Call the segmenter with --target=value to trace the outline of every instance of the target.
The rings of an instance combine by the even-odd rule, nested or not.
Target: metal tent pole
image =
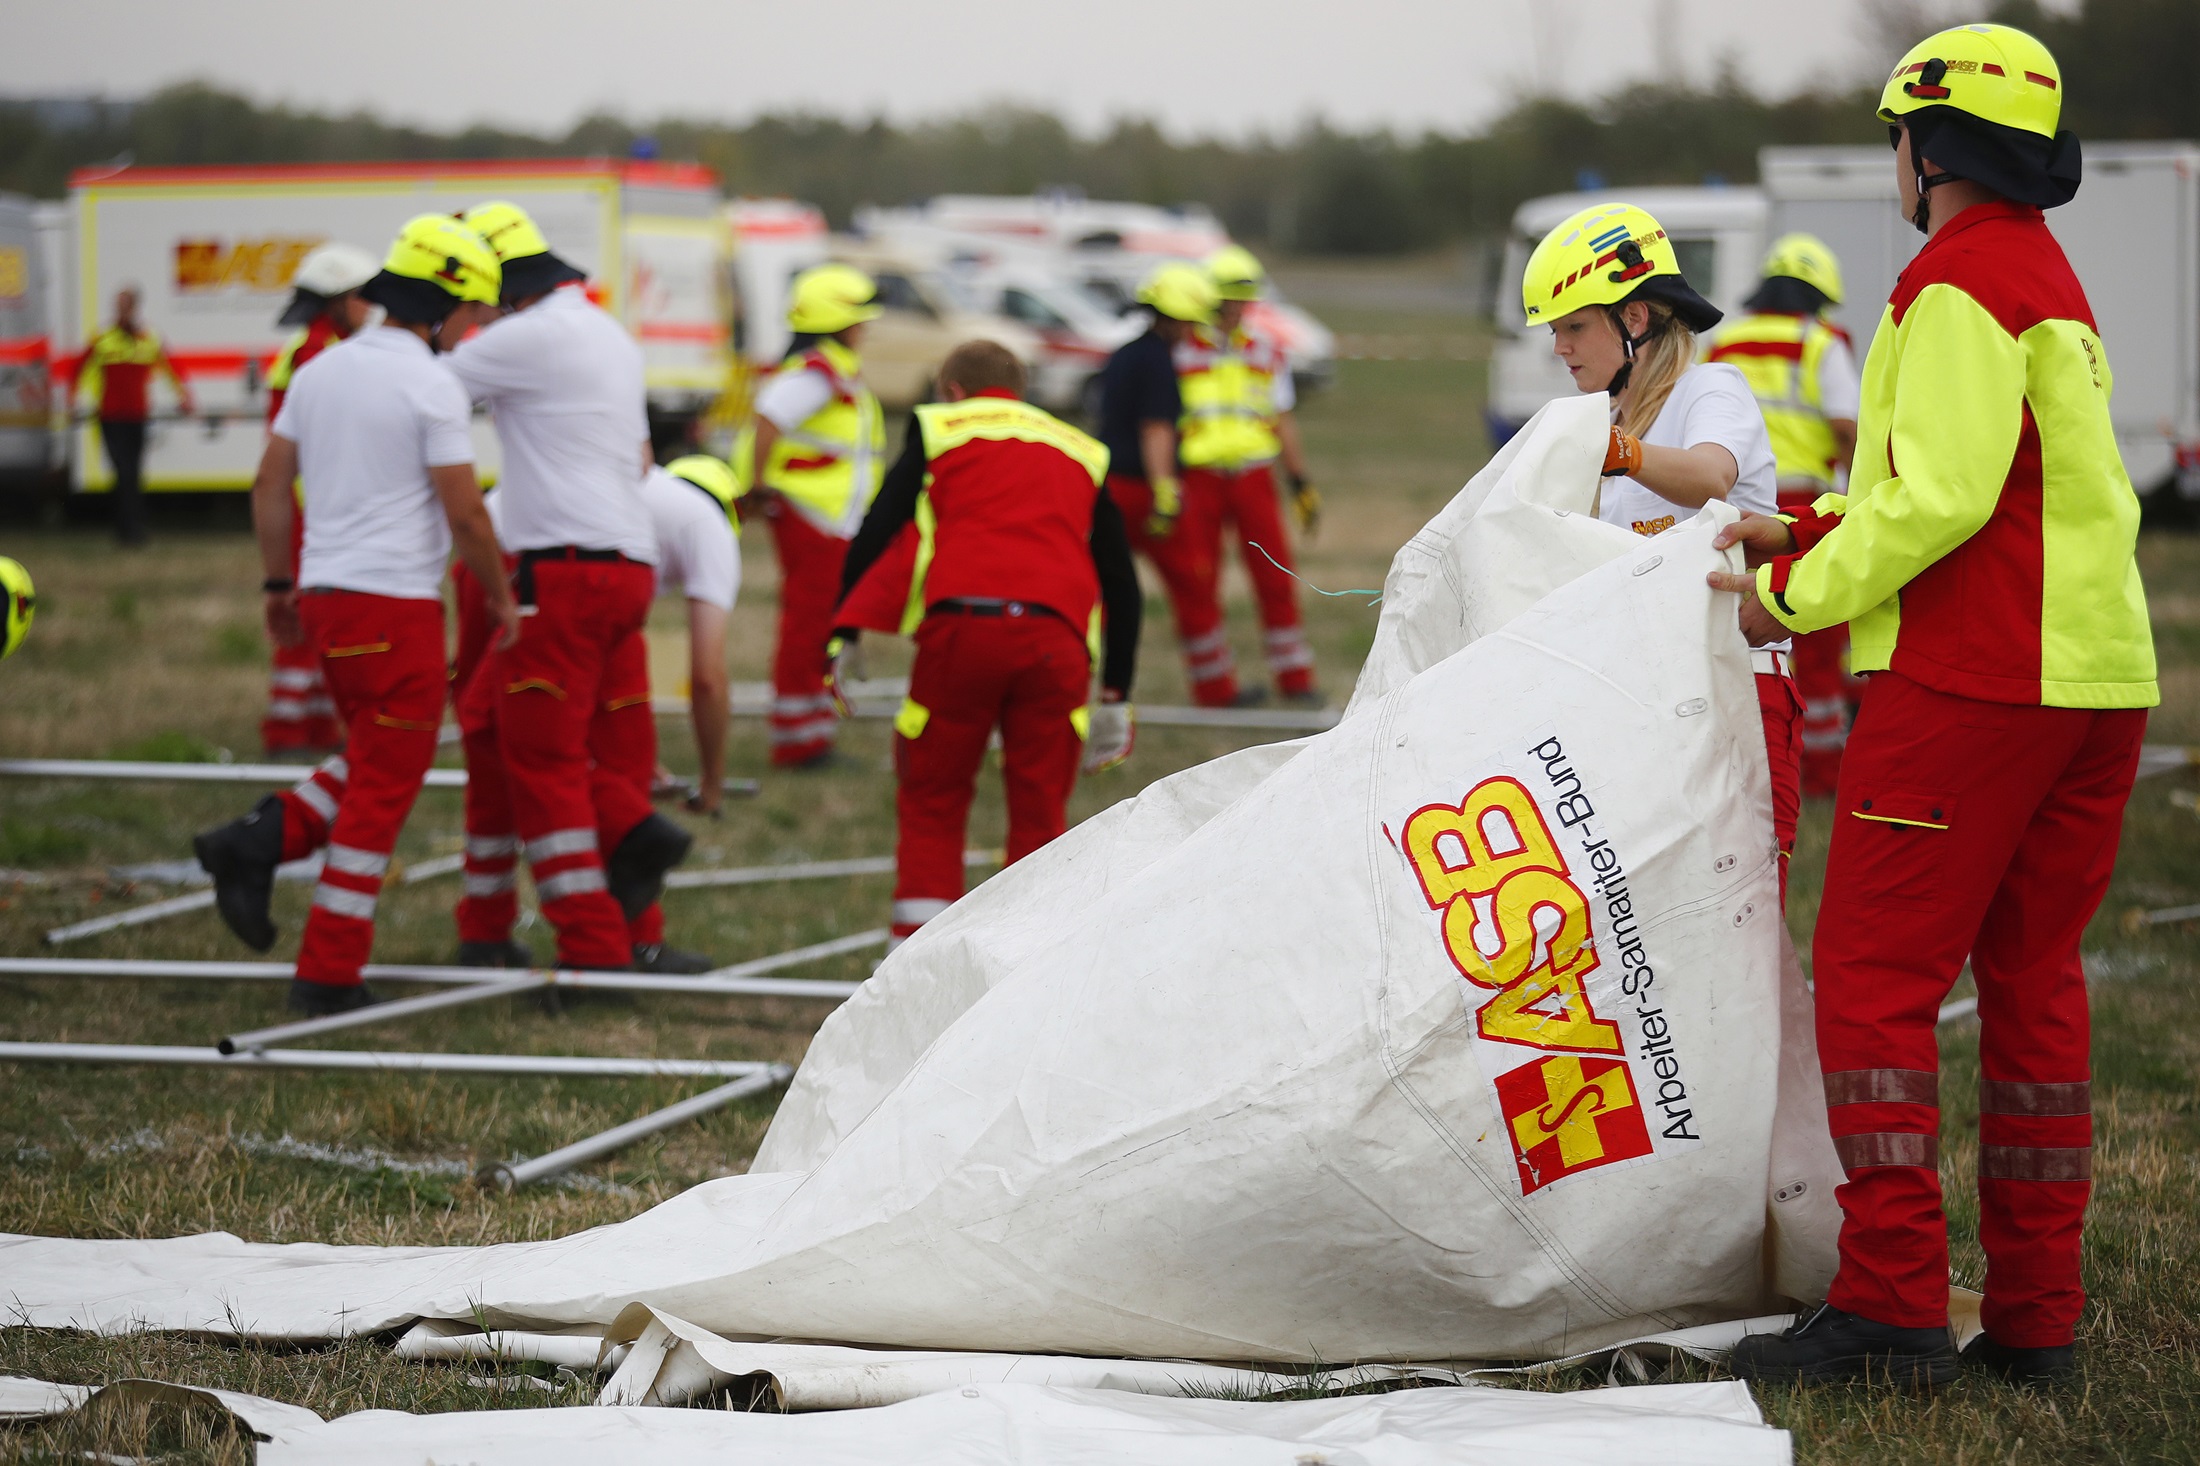
[[[740,1099],[787,1082],[794,1071],[787,1065],[773,1065],[767,1070],[708,1091],[534,1159],[485,1166],[477,1179],[483,1184],[507,1191],[551,1176]]]
[[[531,973],[517,979],[450,988],[407,999],[383,1002],[345,1012],[224,1036],[215,1043],[222,1055],[265,1050],[276,1043],[388,1022],[416,1015],[548,987],[553,979],[549,973]]]
[[[33,759],[0,759],[0,776],[269,785],[296,784],[311,775],[316,765],[105,760]],[[424,787],[444,789],[464,788],[466,777],[465,769],[436,768],[428,770]],[[721,786],[728,794],[751,795],[760,792],[760,783],[754,779],[726,778]]]
[[[709,868],[669,872],[664,881],[666,889],[691,889],[892,873],[896,865],[894,856],[876,856],[765,866]],[[966,850],[963,861],[966,869],[1000,864],[1002,851]]]
[[[765,973],[885,944],[888,931],[875,929],[732,965],[694,977],[633,973],[558,971],[551,975],[557,988],[694,995],[739,995],[841,1000],[857,992],[860,982],[763,977]],[[0,958],[0,977],[41,977],[290,981],[294,974],[291,964],[276,962],[206,962],[135,959],[38,958]],[[512,981],[512,970],[428,965],[371,964],[362,971],[365,979],[471,987]]]
[[[0,1061],[162,1065],[238,1069],[315,1069],[504,1075],[624,1078],[637,1077],[702,1077],[724,1079],[755,1076],[784,1066],[757,1061],[604,1058],[581,1056],[436,1053],[292,1049],[271,1049],[225,1056],[212,1047],[106,1044],[0,1042]]]

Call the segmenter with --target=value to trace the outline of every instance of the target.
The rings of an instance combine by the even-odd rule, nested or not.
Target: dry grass
[[[702,1087],[699,1082],[437,1078],[15,1067],[0,1098],[0,1231],[135,1238],[216,1229],[270,1242],[481,1243],[549,1237],[624,1218],[699,1181],[743,1168],[769,1118],[770,1097],[737,1105],[589,1167],[575,1185],[494,1196],[447,1172],[568,1142]],[[2199,823],[2168,796],[2195,783],[2185,774],[2142,784],[2132,806],[2115,887],[2088,943],[2104,970],[2096,990],[2099,1148],[2082,1384],[2033,1396],[1971,1378],[1928,1400],[1868,1390],[1768,1391],[1763,1403],[1808,1461],[2182,1461],[2200,1458],[2200,1282],[2192,1220],[2200,1201],[2200,1011],[2189,929],[2121,930],[2122,910],[2200,901]],[[253,554],[233,521],[164,533],[154,553],[123,557],[92,532],[0,532],[38,577],[43,606],[32,642],[0,672],[0,749],[17,756],[196,755],[224,747],[252,758],[262,674],[253,625]],[[1331,515],[1301,568],[1328,588],[1377,586],[1389,555],[1483,459],[1479,361],[1348,362],[1339,389],[1308,404],[1304,418]],[[300,1351],[151,1335],[112,1339],[0,1328],[0,1371],[88,1383],[143,1376],[246,1391],[336,1414],[369,1407],[429,1411],[581,1402],[589,1392],[480,1389],[463,1366],[404,1364],[374,1340]],[[61,877],[51,884],[0,885],[0,953],[36,954],[44,928],[151,895],[109,881],[107,866],[184,854],[186,832],[236,812],[250,797],[238,789],[0,783],[0,865]],[[819,1010],[799,1000],[597,1001],[553,1017],[531,1007],[469,1008],[377,1031],[352,1046],[800,1059]],[[891,788],[882,729],[854,729],[848,763],[822,775],[766,777],[763,794],[698,827],[697,863],[728,864],[883,853],[891,847]],[[196,1043],[270,1016],[272,984],[0,981],[0,1037]],[[868,880],[677,894],[668,904],[673,940],[732,961],[883,923],[889,882]],[[89,1451],[195,1460],[246,1460],[246,1445],[205,1412],[136,1408],[0,1436],[0,1457],[52,1459]],[[2200,744],[2200,544],[2164,538],[2144,547],[2158,612],[2168,701],[2152,739]],[[1962,1028],[1947,1034],[1945,1145],[1960,1276],[1978,1281],[1974,1210],[1962,1198],[1975,1166],[1975,1041]],[[442,960],[450,942],[450,882],[391,888],[376,955],[390,961]],[[1129,768],[1079,789],[1079,817],[1238,742],[1220,734],[1148,729]],[[94,938],[80,955],[234,958],[241,953],[207,914]],[[1358,601],[1313,599],[1308,615],[1326,685],[1340,698],[1368,644],[1375,616]],[[734,675],[763,676],[774,576],[762,536],[752,535]],[[461,834],[456,799],[427,793],[405,832],[404,858],[455,850]],[[1790,923],[1807,946],[1829,821],[1807,810]],[[1371,335],[1467,335],[1459,320],[1333,308],[1340,330]],[[1181,702],[1183,683],[1157,600],[1140,699]],[[270,1150],[284,1137],[443,1169],[358,1169]],[[1230,580],[1240,662],[1258,665],[1245,580]],[[762,770],[761,727],[737,726],[733,771]],[[998,790],[983,791],[973,833],[982,844],[1002,827]],[[278,894],[288,953],[304,911],[302,887]],[[858,977],[866,963],[851,956],[809,969],[815,976]],[[669,761],[691,767],[683,729],[665,723]],[[1601,1372],[1538,1380],[1560,1389],[1603,1383]]]

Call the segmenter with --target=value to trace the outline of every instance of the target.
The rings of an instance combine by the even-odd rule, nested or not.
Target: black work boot
[[[251,949],[264,953],[272,947],[278,934],[270,914],[274,874],[281,861],[283,841],[283,805],[276,795],[267,795],[244,817],[195,836],[192,847],[200,864],[213,878],[217,909],[228,928]]]
[[[2018,1384],[2050,1383],[2067,1379],[2076,1374],[2075,1344],[2026,1348],[2001,1345],[1982,1332],[1962,1351],[1961,1358],[1964,1363]]]
[[[1947,1328],[1904,1328],[1875,1322],[1828,1305],[1784,1333],[1748,1335],[1734,1347],[1728,1363],[1732,1372],[1741,1379],[1783,1383],[1811,1383],[1856,1379],[1917,1389],[1948,1383],[1958,1375],[1959,1363]]]
[[[531,947],[509,937],[501,942],[473,942],[461,941],[457,949],[456,962],[459,966],[484,968],[528,968],[533,965]]]
[[[715,970],[717,964],[709,957],[659,944],[634,946],[633,971],[645,973],[690,976],[703,974]]]
[[[653,812],[636,825],[620,842],[605,864],[609,890],[629,922],[639,918],[660,896],[664,875],[684,859],[693,843],[693,836],[678,824]]]
[[[332,985],[294,978],[289,989],[287,1006],[291,1011],[310,1017],[330,1016],[374,1005],[380,1001],[363,983],[354,985]]]

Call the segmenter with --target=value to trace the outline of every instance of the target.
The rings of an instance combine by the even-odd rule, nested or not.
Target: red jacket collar
[[[1005,388],[988,388],[969,395],[973,398],[979,397],[996,398],[1011,400],[1021,400],[1015,392]]]
[[[1984,224],[2002,220],[2043,221],[2043,210],[2037,206],[2006,199],[1997,199],[1989,202],[1974,205],[1959,213],[1936,233],[1921,250],[1921,254],[1966,231]]]

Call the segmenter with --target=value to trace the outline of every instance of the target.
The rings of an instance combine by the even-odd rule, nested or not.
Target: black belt
[[[935,602],[927,608],[926,616],[939,615],[1018,619],[1029,616],[1045,615],[1069,624],[1069,618],[1053,608],[1039,603],[1014,600],[970,599],[952,598]]]
[[[533,573],[535,565],[544,562],[622,562],[645,564],[615,549],[595,549],[568,545],[530,549],[519,552],[514,580],[515,595],[519,606],[533,607],[536,601]]]

